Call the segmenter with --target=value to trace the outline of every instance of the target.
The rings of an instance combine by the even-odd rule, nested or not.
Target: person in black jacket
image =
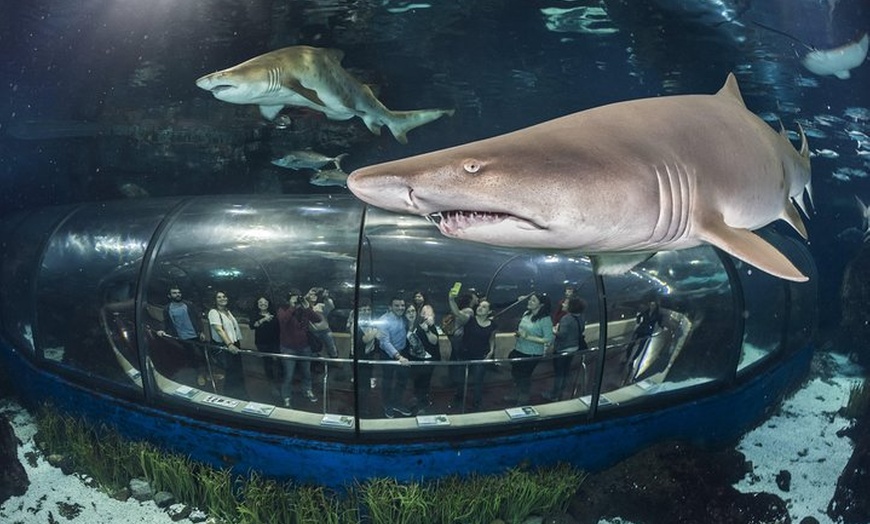
[[[276,313],[268,298],[262,296],[257,299],[256,309],[249,316],[249,327],[254,333],[254,341],[258,352],[276,354],[280,353],[279,346],[279,328]],[[278,388],[283,379],[283,369],[281,361],[277,358],[263,358],[265,375],[270,385],[270,391],[273,397],[280,397]]]
[[[163,329],[156,332],[159,337],[170,337],[178,340],[193,356],[198,373],[197,384],[201,386],[206,384],[207,369],[204,352],[201,343],[205,342],[206,338],[203,327],[201,310],[191,302],[183,299],[180,287],[173,285],[168,290],[169,303],[163,309]]]

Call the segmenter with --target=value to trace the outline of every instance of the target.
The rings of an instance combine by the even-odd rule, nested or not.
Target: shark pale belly
[[[840,79],[849,79],[851,75],[850,70],[859,66],[865,61],[870,45],[870,38],[866,32],[861,38],[856,41],[837,48],[825,50],[814,49],[805,55],[801,61],[808,70],[818,75],[833,75]]]
[[[386,125],[399,142],[406,143],[408,131],[444,116],[453,114],[453,110],[429,109],[406,111],[390,111],[376,98],[368,86],[362,84],[340,66],[343,51],[305,46],[293,46],[269,52],[232,67],[203,76],[196,81],[196,86],[211,92],[215,98],[229,103],[258,105],[263,116],[272,121],[285,106],[298,106],[318,111],[335,120],[347,120],[356,116],[362,119],[370,131],[379,135],[382,126]]]
[[[657,251],[682,249],[708,243],[772,275],[798,282],[807,279],[784,255],[752,231],[782,218],[806,239],[806,230],[793,202],[803,209],[804,191],[811,192],[808,145],[801,131],[801,150],[797,152],[784,132],[778,133],[745,108],[735,77],[731,75],[716,95],[686,95],[634,100],[590,109],[507,134],[451,148],[358,169],[348,178],[348,187],[361,201],[393,211],[435,217],[441,232],[447,236],[501,246],[575,250],[590,255],[598,273],[621,273]]]

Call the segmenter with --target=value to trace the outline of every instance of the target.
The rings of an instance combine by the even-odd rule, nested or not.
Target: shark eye
[[[463,167],[466,172],[470,174],[476,173],[481,169],[482,165],[480,161],[472,159],[463,161]]]

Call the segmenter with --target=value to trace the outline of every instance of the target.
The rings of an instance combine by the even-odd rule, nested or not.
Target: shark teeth
[[[462,229],[485,224],[491,224],[500,222],[512,216],[505,213],[474,211],[451,210],[442,212],[433,213],[426,216],[427,220],[437,226],[442,233],[446,235],[450,235]]]

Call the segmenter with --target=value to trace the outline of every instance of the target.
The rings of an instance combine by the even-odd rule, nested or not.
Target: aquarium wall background
[[[747,107],[775,127],[805,128],[813,155],[814,212],[809,221],[810,247],[819,268],[822,327],[835,326],[839,317],[839,290],[842,269],[861,246],[864,227],[858,200],[870,204],[870,67],[865,63],[853,69],[849,79],[815,75],[800,64],[809,47],[830,49],[850,43],[870,29],[870,5],[864,0],[679,1],[671,0],[413,2],[389,0],[366,1],[104,0],[4,1],[0,25],[0,86],[0,213],[64,203],[186,195],[238,193],[346,193],[343,187],[311,184],[311,171],[293,171],[271,163],[289,152],[310,149],[331,157],[345,153],[340,165],[347,173],[358,167],[488,137],[603,104],[641,97],[717,91],[730,71],[736,73]],[[255,106],[226,104],[195,85],[196,78],[278,48],[300,44],[343,50],[343,66],[391,109],[455,108],[455,114],[409,132],[409,144],[401,145],[388,133],[372,135],[358,118],[335,122],[309,110],[289,109],[279,124],[264,120]]]

